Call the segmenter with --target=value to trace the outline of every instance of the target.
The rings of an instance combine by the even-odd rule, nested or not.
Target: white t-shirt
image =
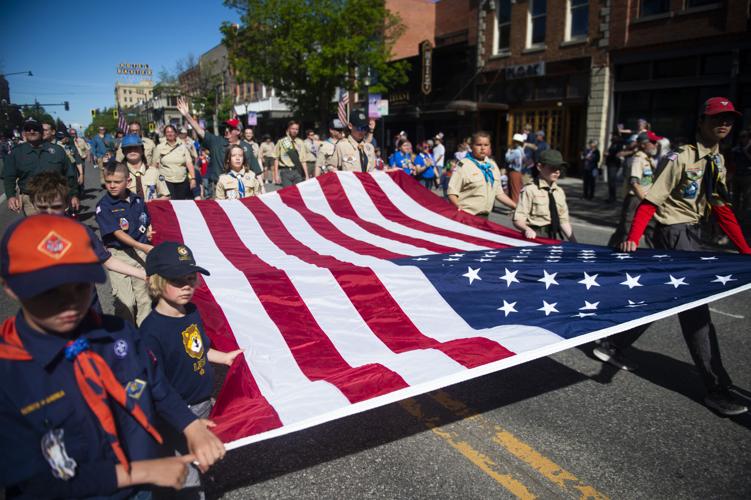
[[[440,168],[444,167],[445,159],[445,147],[441,143],[434,145],[433,152],[433,158],[434,156],[436,166]]]

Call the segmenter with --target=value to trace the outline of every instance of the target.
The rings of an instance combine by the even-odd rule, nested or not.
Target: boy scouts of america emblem
[[[178,257],[179,261],[190,260],[189,251],[186,246],[178,246],[177,249]]]
[[[128,218],[120,218],[119,221],[119,225],[121,230],[126,231],[128,231],[129,227],[129,223],[127,219]]]
[[[37,250],[53,259],[58,260],[63,257],[72,246],[71,242],[62,237],[53,230],[47,234],[37,247]]]
[[[192,324],[182,332],[182,338],[184,347],[187,354],[192,358],[199,359],[203,357],[204,353],[204,347],[202,341],[201,336],[196,324]]]

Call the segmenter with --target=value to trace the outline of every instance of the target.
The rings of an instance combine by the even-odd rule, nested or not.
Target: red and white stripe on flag
[[[211,271],[193,297],[214,346],[222,351],[244,348],[244,354],[230,369],[213,412],[218,434],[232,448],[313,426],[488,373],[551,353],[540,349],[560,342],[561,338],[541,328],[521,326],[511,335],[473,329],[451,308],[417,268],[395,264],[390,259],[441,253],[489,249],[533,244],[519,239],[517,232],[457,210],[403,174],[335,172],[271,193],[240,201],[156,201],[149,204],[157,241],[178,241],[190,246],[199,265]]]
[[[349,93],[345,89],[341,89],[341,93],[340,98],[338,104],[338,117],[342,124],[346,127],[349,123],[348,119],[347,108],[349,101]]]

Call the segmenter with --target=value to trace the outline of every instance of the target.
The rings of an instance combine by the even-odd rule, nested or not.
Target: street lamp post
[[[0,77],[11,76],[13,75],[26,74],[31,77],[34,76],[32,72],[33,71],[19,71],[21,72],[16,72],[0,74]]]

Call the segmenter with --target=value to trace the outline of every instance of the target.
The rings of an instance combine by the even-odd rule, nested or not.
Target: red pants
[[[509,196],[515,203],[519,203],[518,202],[523,184],[523,177],[521,173],[513,170],[509,170],[508,174],[508,178]]]

